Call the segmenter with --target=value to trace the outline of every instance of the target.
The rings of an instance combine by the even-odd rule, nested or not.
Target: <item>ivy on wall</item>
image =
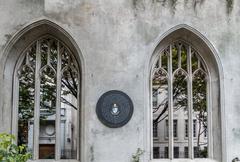
[[[227,12],[229,15],[232,11],[233,10],[234,0],[226,0],[227,4]]]
[[[232,12],[234,4],[234,0],[226,0],[226,4],[227,14],[230,14]],[[193,5],[194,9],[196,8],[197,4],[204,4],[202,3],[206,0],[191,0],[193,1]],[[178,0],[170,0],[170,4],[173,10],[174,8],[175,10],[176,6]],[[189,0],[184,0],[184,3],[187,4]],[[167,0],[164,0],[164,4],[166,1]]]
[[[198,4],[201,4],[199,5],[204,4],[202,3],[206,0],[192,0],[193,6],[195,10]],[[184,0],[185,5],[190,1],[188,0]]]
[[[165,5],[168,4],[173,12],[174,14],[176,9],[177,3],[180,0],[152,0],[152,3],[159,2],[157,3],[162,3],[163,6],[167,6]],[[226,2],[226,10],[228,15],[231,14],[232,11],[234,6],[234,0],[225,0]],[[192,1],[193,7],[195,10],[197,6],[197,5],[201,5],[206,1],[204,0],[184,0],[184,4],[186,5],[189,1]],[[140,2],[142,6],[143,4],[144,6],[143,2],[145,0],[132,0],[134,8],[138,8],[136,7],[138,6]]]
[[[175,11],[177,3],[178,0],[170,0],[170,4],[172,7],[173,11]]]

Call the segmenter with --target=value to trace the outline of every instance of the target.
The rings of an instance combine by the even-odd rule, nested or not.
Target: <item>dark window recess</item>
[[[199,158],[200,157],[199,154],[199,147],[194,147],[194,158]]]
[[[164,157],[167,158],[168,158],[168,150],[169,152],[168,147],[165,147],[164,152]]]
[[[153,123],[153,137],[158,137],[158,123]]]
[[[185,136],[187,139],[188,135],[188,120],[186,118],[185,123]]]
[[[184,147],[184,158],[188,158],[188,147]]]
[[[197,122],[195,118],[193,121],[193,137],[196,137],[197,135]]]
[[[173,120],[173,127],[174,131],[173,129],[173,135],[175,138],[178,137],[178,132],[177,134],[178,130],[178,121],[177,120]]]
[[[174,158],[179,158],[179,147],[174,147]]]
[[[154,147],[153,150],[153,158],[155,159],[160,157],[159,154],[160,156],[159,151],[159,147]]]

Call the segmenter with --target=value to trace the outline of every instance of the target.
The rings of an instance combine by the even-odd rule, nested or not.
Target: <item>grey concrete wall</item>
[[[164,4],[158,0],[113,0],[111,1],[101,0],[9,0],[8,1],[0,0],[0,51],[1,65],[6,58],[3,55],[7,42],[11,40],[12,36],[25,26],[40,19],[46,18],[56,23],[66,30],[74,38],[82,52],[85,63],[85,70],[83,74],[83,78],[85,82],[84,105],[83,109],[85,110],[86,162],[130,162],[131,156],[136,151],[138,147],[145,149],[145,127],[144,122],[147,118],[144,113],[147,108],[147,87],[146,82],[148,75],[146,72],[153,52],[161,36],[172,27],[181,24],[186,24],[194,28],[204,35],[212,44],[215,48],[219,56],[223,68],[224,98],[223,102],[225,107],[224,118],[226,138],[226,144],[224,148],[227,158],[227,162],[240,155],[240,99],[240,79],[239,75],[240,71],[240,57],[239,53],[240,37],[240,1],[235,1],[234,8],[230,15],[227,14],[226,4],[225,0],[217,0],[205,1],[201,4],[199,3],[194,7],[191,1],[185,4],[183,0],[179,0],[174,10],[169,4]],[[101,124],[97,118],[95,112],[96,103],[101,94],[112,89],[116,89],[124,91],[132,98],[135,109],[132,119],[126,126],[116,129],[110,129]],[[10,106],[5,104],[1,99],[0,116],[1,123],[0,128],[1,132],[10,132],[11,126],[10,120],[11,114]],[[7,94],[1,92],[1,95],[10,95],[11,91]],[[1,72],[0,79],[2,80],[4,76]]]

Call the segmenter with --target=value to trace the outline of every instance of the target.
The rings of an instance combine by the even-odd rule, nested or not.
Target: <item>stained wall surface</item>
[[[115,1],[95,0],[8,0],[8,1],[0,0],[0,61],[1,65],[0,74],[0,91],[1,95],[0,106],[0,132],[11,132],[11,127],[12,105],[4,100],[4,96],[12,96],[12,91],[3,90],[3,86],[12,87],[12,82],[7,85],[3,84],[5,63],[8,57],[6,50],[11,43],[17,33],[26,27],[37,21],[45,19],[50,21],[56,24],[68,32],[76,43],[81,51],[81,58],[84,65],[82,74],[83,88],[84,129],[83,133],[85,137],[83,142],[85,146],[84,155],[85,162],[130,162],[132,154],[136,152],[137,148],[141,148],[146,151],[142,160],[145,162],[149,161],[149,153],[146,142],[146,132],[148,127],[146,120],[150,119],[148,114],[149,108],[149,88],[148,84],[149,74],[149,64],[154,50],[160,41],[170,29],[183,24],[201,33],[208,42],[210,42],[217,55],[221,76],[221,102],[222,127],[223,149],[224,159],[229,162],[236,157],[240,157],[240,99],[239,101],[240,93],[240,54],[238,49],[240,45],[240,2],[236,0],[231,11],[224,0],[198,1],[194,1],[196,4],[191,1],[178,0],[175,5],[168,2],[156,0],[147,1],[143,0],[121,0]],[[112,129],[105,126],[98,120],[95,111],[96,103],[100,96],[105,92],[114,89],[124,91],[132,98],[134,105],[134,113],[132,118],[128,124],[121,128],[116,129]]]

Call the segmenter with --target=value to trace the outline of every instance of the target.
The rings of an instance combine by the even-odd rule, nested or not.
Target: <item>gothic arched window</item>
[[[54,160],[68,159],[79,160],[79,114],[80,80],[80,73],[78,64],[71,50],[62,42],[51,36],[45,36],[33,42],[21,55],[15,68],[14,83],[14,103],[13,107],[18,111],[18,123],[17,131],[18,137],[18,144],[25,144],[30,152],[32,152],[33,158],[34,160],[41,159],[56,159]]]
[[[161,159],[168,158],[172,159],[177,158],[208,158],[211,151],[209,144],[211,129],[209,125],[210,118],[208,114],[212,104],[208,101],[212,98],[209,92],[209,73],[204,61],[199,53],[189,43],[179,40],[180,41],[173,42],[158,54],[158,58],[155,62],[153,66],[151,83],[152,95],[153,131],[152,136],[153,144],[152,153],[153,159]]]

